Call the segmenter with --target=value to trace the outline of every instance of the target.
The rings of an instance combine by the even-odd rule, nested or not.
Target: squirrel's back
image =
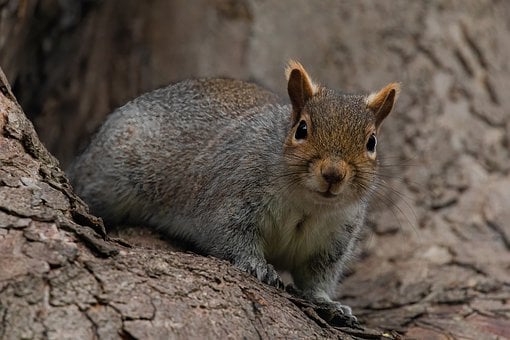
[[[133,223],[143,223],[160,227],[163,219],[170,225],[186,221],[178,215],[189,215],[192,210],[207,209],[213,211],[211,204],[230,204],[224,200],[215,200],[202,190],[209,187],[211,191],[235,191],[236,187],[227,188],[221,178],[229,173],[233,182],[248,182],[250,176],[243,167],[262,162],[274,153],[282,152],[271,147],[284,143],[275,131],[277,121],[273,116],[279,112],[283,126],[287,116],[279,97],[255,84],[231,79],[198,79],[182,81],[142,95],[113,112],[107,119],[83,154],[75,160],[68,172],[77,193],[84,198],[94,213],[104,218],[108,224]],[[255,196],[260,188],[252,188],[250,195]]]

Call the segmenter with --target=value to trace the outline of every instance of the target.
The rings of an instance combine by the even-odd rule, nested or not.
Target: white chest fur
[[[269,203],[262,219],[260,227],[262,231],[264,241],[263,245],[265,258],[279,269],[284,270],[290,270],[304,264],[310,256],[328,248],[334,243],[339,243],[347,247],[352,238],[352,224],[356,222],[361,210],[360,204],[349,204],[341,203],[324,205],[314,204],[314,202],[290,201],[282,198]]]

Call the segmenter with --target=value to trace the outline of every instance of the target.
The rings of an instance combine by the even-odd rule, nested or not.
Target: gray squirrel
[[[356,95],[337,92],[314,83],[301,64],[291,60],[286,69],[290,104],[285,104],[274,94],[252,83],[228,79],[207,79],[185,80],[142,95],[114,111],[107,119],[84,152],[74,162],[68,172],[76,192],[87,202],[93,213],[102,217],[107,225],[132,224],[146,225],[159,229],[172,237],[192,244],[199,252],[224,259],[268,284],[281,287],[282,283],[276,269],[290,272],[297,290],[305,299],[330,306],[351,317],[351,308],[332,300],[341,273],[352,256],[364,223],[368,202],[377,186],[376,138],[382,123],[394,106],[399,90],[398,83],[391,83],[379,91],[368,95]]]

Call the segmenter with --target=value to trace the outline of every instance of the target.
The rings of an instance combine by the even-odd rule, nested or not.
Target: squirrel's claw
[[[253,276],[257,277],[257,279],[267,284],[278,288],[283,290],[284,285],[278,273],[271,264],[263,263],[257,263],[250,271]]]
[[[262,279],[259,278],[262,282],[280,289],[283,289],[284,287],[283,281],[281,279],[278,273],[271,264],[267,264],[266,267],[266,272]]]
[[[260,281],[280,289],[284,289],[284,285],[278,273],[271,264],[268,264],[265,260],[259,259],[261,260],[252,260],[240,263],[236,263],[236,266],[245,271],[256,277]]]
[[[320,316],[324,319],[329,323],[335,325],[344,325],[355,328],[360,326],[357,317],[352,314],[352,309],[348,306],[335,301],[329,302],[323,302],[317,303],[317,307],[316,310]]]
[[[352,313],[352,311],[351,307],[347,306],[335,301],[333,304],[336,310],[340,311],[340,312],[346,316],[353,318],[357,320],[357,319]]]

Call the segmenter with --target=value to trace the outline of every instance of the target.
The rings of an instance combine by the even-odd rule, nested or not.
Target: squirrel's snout
[[[322,176],[323,178],[328,184],[333,185],[338,183],[342,181],[345,176],[345,175],[335,168],[329,168],[327,169],[322,171]]]
[[[336,186],[345,180],[348,170],[348,166],[346,162],[342,160],[338,161],[324,160],[321,165],[320,170],[320,174],[323,180],[327,183],[330,188]]]

